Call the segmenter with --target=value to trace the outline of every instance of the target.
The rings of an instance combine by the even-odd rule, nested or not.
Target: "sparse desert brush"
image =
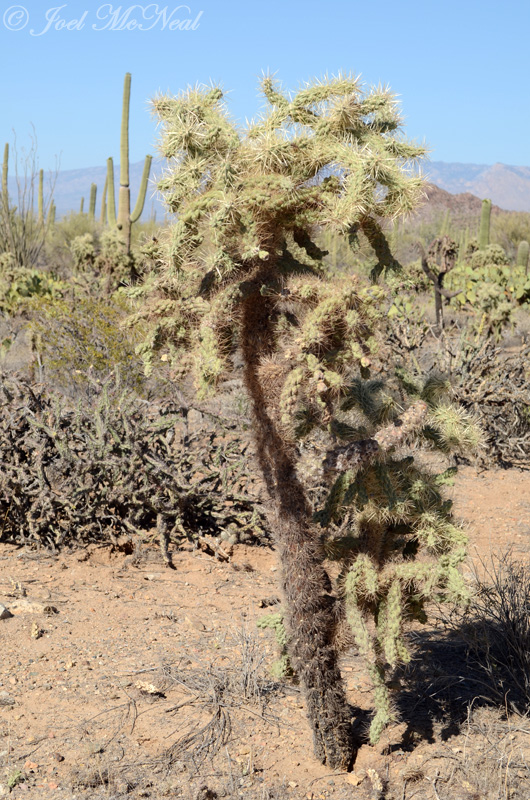
[[[169,563],[168,544],[172,539],[196,538],[229,530],[245,539],[267,538],[262,511],[234,468],[234,443],[228,436],[194,435],[181,440],[176,429],[182,419],[180,405],[170,401],[154,401],[151,397],[141,398],[122,381],[117,369],[106,380],[90,375],[84,378],[93,391],[72,402],[52,387],[4,374],[0,375],[0,504],[0,540],[58,549],[75,542],[84,545],[92,541],[122,544],[124,538],[138,547],[145,538],[158,535],[164,559]]]
[[[139,390],[145,383],[140,359],[135,352],[140,332],[123,328],[123,322],[131,307],[124,295],[115,294],[110,298],[99,298],[91,296],[73,296],[69,294],[58,300],[41,299],[31,305],[31,320],[29,324],[34,351],[43,367],[48,380],[74,392],[85,385],[87,371],[95,378],[104,378],[115,368],[120,370],[126,385]]]
[[[67,285],[53,273],[42,269],[23,267],[17,266],[14,257],[8,252],[0,255],[0,313],[4,316],[11,316],[29,310],[36,298],[48,301],[57,301],[67,292]]]

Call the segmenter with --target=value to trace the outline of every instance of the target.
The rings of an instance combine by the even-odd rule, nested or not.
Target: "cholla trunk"
[[[253,408],[258,459],[272,503],[271,519],[281,567],[281,584],[285,600],[285,619],[289,640],[288,648],[291,661],[304,689],[308,715],[313,731],[314,750],[317,759],[333,768],[347,768],[352,762],[354,751],[349,709],[338,664],[337,652],[333,641],[336,619],[330,579],[323,565],[323,555],[320,543],[312,525],[310,508],[303,488],[296,476],[294,458],[291,447],[267,409],[267,399],[257,373],[260,357],[269,354],[272,345],[271,319],[274,313],[273,304],[255,290],[244,303],[241,338],[244,361],[245,383]],[[261,284],[257,275],[256,288]]]

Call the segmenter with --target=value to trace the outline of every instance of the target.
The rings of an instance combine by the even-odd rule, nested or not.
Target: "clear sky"
[[[53,170],[58,155],[62,170],[103,165],[110,154],[118,161],[123,78],[126,72],[132,72],[130,161],[138,161],[155,149],[156,127],[147,102],[159,91],[176,93],[190,83],[220,81],[229,92],[229,109],[238,120],[255,115],[262,103],[256,92],[259,76],[265,70],[275,71],[287,89],[313,77],[345,71],[361,75],[366,84],[382,82],[400,96],[408,136],[428,143],[432,160],[489,164],[530,165],[530,1],[517,0],[349,0],[185,0],[186,6],[175,0],[129,4],[129,0],[106,3],[95,0],[0,0],[0,143],[13,140],[13,129],[19,145],[27,145],[33,124],[38,142],[39,166]],[[178,20],[188,20],[188,30],[169,29]]]

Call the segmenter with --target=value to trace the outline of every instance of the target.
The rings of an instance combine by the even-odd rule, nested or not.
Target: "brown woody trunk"
[[[285,621],[289,639],[289,656],[304,690],[308,717],[313,730],[314,751],[317,759],[333,768],[347,768],[353,760],[354,750],[349,709],[338,664],[338,656],[333,640],[336,619],[330,579],[323,565],[323,554],[318,537],[311,523],[311,512],[303,488],[296,475],[293,453],[267,408],[267,399],[259,380],[257,369],[260,358],[271,352],[273,306],[259,291],[259,272],[255,277],[255,289],[243,303],[242,342],[245,384],[253,407],[258,458],[271,500],[272,508],[271,520],[281,567],[281,584],[285,599]]]

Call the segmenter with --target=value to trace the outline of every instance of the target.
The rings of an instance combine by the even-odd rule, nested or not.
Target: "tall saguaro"
[[[482,204],[479,234],[479,249],[482,250],[486,249],[490,242],[490,233],[491,211],[492,203],[490,199],[483,199]]]
[[[132,213],[131,214],[129,152],[129,119],[131,80],[131,73],[125,74],[122,108],[121,135],[120,144],[120,183],[118,197],[118,213],[116,218],[114,192],[114,176],[112,159],[108,158],[107,167],[107,195],[108,221],[111,226],[116,225],[121,232],[127,252],[130,252],[131,236],[131,227],[140,217],[144,207],[152,159],[152,155],[146,155],[144,165],[139,194]]]

